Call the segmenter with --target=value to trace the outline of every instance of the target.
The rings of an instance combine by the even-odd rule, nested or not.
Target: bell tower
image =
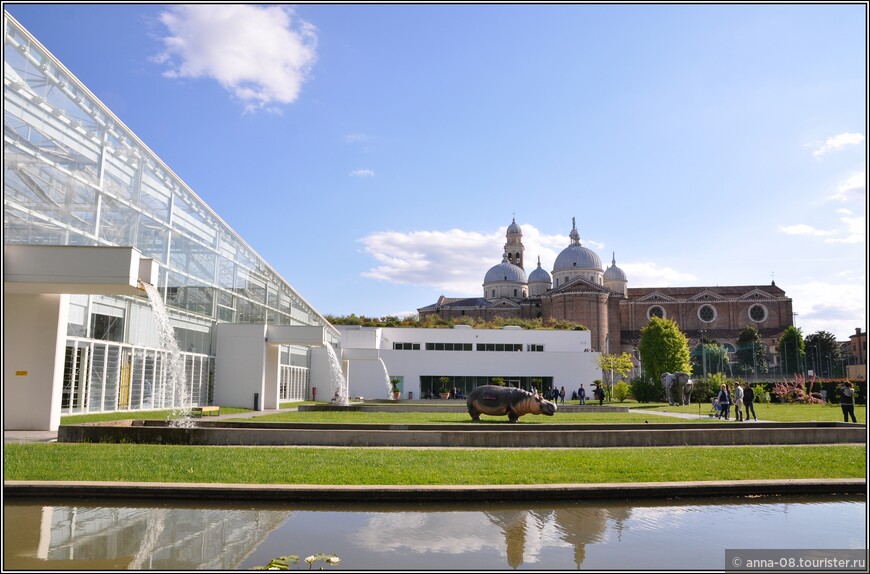
[[[524,269],[524,247],[522,243],[522,232],[520,227],[516,222],[514,217],[511,224],[508,226],[506,234],[506,242],[504,246],[504,255],[510,263]]]

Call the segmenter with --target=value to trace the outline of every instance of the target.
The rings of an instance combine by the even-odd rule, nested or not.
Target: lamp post
[[[637,360],[637,372],[636,377],[640,379],[641,377],[642,379],[642,368],[639,350],[635,346],[634,351],[635,357]]]
[[[787,374],[787,357],[788,359],[787,350],[787,341],[783,339],[782,343],[782,347],[783,347],[781,352],[782,356],[782,372],[784,378]]]
[[[705,336],[706,330],[701,330],[701,341],[702,360],[703,376],[706,381],[707,373],[706,357],[705,348]]]
[[[795,374],[796,374],[802,371],[801,366],[799,354],[799,349],[798,338],[800,335],[798,328],[796,324],[796,319],[793,319],[793,324],[795,328],[795,353],[796,357],[795,368]],[[799,313],[793,312],[793,318],[797,317]]]
[[[753,364],[753,379],[756,384],[757,382],[757,354],[755,344],[753,340],[752,342]]]

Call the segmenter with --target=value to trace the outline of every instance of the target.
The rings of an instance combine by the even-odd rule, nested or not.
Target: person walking
[[[566,394],[566,390],[564,386],[562,386],[559,392],[559,395],[560,403],[564,405],[565,398]]]
[[[739,380],[735,384],[734,396],[735,414],[735,421],[743,422],[743,412],[744,394],[744,390],[741,386]]]
[[[579,390],[579,398],[581,406],[586,404],[586,391],[583,384],[581,384]]]
[[[749,420],[751,412],[753,420],[758,421],[754,406],[754,402],[755,394],[749,382],[745,380],[744,385],[744,393],[743,400],[745,408],[745,420]]]
[[[857,423],[854,411],[854,390],[850,381],[844,382],[844,387],[841,393],[840,405],[843,413],[844,422],[849,422],[849,418],[851,417],[851,422]]]
[[[720,391],[717,398],[720,405],[720,413],[716,418],[723,418],[726,420],[730,420],[730,395],[727,386],[724,382],[720,387]]]

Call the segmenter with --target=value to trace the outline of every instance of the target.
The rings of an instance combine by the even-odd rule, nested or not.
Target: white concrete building
[[[593,380],[601,378],[602,374],[597,362],[600,353],[591,351],[591,332],[576,330],[527,330],[516,327],[497,329],[474,329],[469,326],[459,325],[451,329],[415,328],[387,328],[348,326],[336,326],[341,334],[342,354],[347,372],[350,397],[385,398],[389,396],[389,378],[398,379],[402,399],[415,399],[436,396],[442,387],[457,388],[463,395],[481,384],[491,384],[493,378],[500,377],[509,385],[527,389],[534,386],[538,391],[565,386],[568,396],[583,383],[588,390]]]

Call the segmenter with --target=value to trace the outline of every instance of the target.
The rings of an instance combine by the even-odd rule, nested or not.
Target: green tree
[[[626,375],[631,371],[634,365],[630,354],[625,352],[619,354],[613,354],[603,353],[598,356],[598,365],[603,374],[606,373],[605,378],[612,386],[616,378],[625,379]]]
[[[805,352],[805,345],[802,333],[800,329],[793,326],[789,326],[785,330],[779,340],[779,345],[780,361],[782,365],[782,373],[785,375],[802,373],[803,369]]]
[[[761,342],[760,334],[757,328],[753,325],[749,325],[742,330],[738,336],[736,354],[738,366],[738,370],[744,374],[753,373],[753,374],[766,373],[768,369],[767,364],[767,346]]]
[[[706,342],[703,351],[705,355],[708,373],[717,373],[726,371],[729,361],[727,348],[717,342]]]
[[[806,363],[808,369],[812,369],[816,376],[830,378],[837,376],[837,367],[843,364],[844,355],[842,347],[837,341],[835,335],[826,331],[819,331],[806,337],[805,341]]]
[[[689,372],[691,368],[690,354],[687,339],[676,323],[671,320],[653,316],[641,332],[640,342],[638,346],[645,374],[657,382],[664,372]]]

